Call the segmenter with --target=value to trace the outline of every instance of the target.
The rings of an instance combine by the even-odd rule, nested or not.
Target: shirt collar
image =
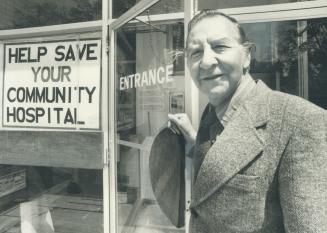
[[[231,100],[218,109],[216,108],[215,110],[217,117],[224,127],[226,127],[227,123],[231,120],[238,107],[242,105],[244,101],[248,96],[254,88],[256,84],[255,82],[250,75],[249,75],[244,76],[244,77],[239,85],[236,90]]]

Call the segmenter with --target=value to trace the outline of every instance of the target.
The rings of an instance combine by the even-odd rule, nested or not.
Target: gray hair
[[[218,10],[206,9],[207,10],[203,10],[192,18],[188,25],[188,33],[187,37],[186,42],[188,41],[189,34],[193,27],[200,21],[206,18],[217,16],[221,16],[225,18],[231,22],[237,27],[239,34],[239,42],[249,49],[249,51],[250,51],[253,45],[248,39],[243,28],[242,27],[235,18],[232,17]]]

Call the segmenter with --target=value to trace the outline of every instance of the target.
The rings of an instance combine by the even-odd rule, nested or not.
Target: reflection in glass
[[[261,5],[278,4],[283,3],[300,2],[304,0],[234,0],[232,1],[226,0],[218,0],[220,1],[214,0],[198,0],[198,10],[209,9],[216,9],[231,8],[240,7],[257,6]],[[305,0],[306,1],[314,1],[312,0]]]
[[[172,13],[183,12],[184,10],[184,1],[182,0],[163,0],[165,1],[160,1],[156,4],[148,9],[147,11],[140,15],[142,15],[151,14],[149,15],[162,14]]]
[[[164,1],[160,1],[152,7],[151,7],[141,15],[145,15],[149,14],[150,15],[161,14],[174,13],[179,12],[183,12],[184,6],[184,1],[182,0],[166,0]],[[113,8],[112,10],[113,14],[113,18],[117,18],[127,11],[140,1],[141,0],[113,0]]]
[[[112,3],[113,6],[112,11],[113,18],[117,18],[122,15],[122,14],[126,12],[136,4],[136,0],[113,0]]]
[[[302,43],[300,47],[307,52],[308,56],[308,80],[309,91],[308,89],[309,100],[318,105],[326,109],[327,109],[327,18],[323,18],[317,19],[308,20],[305,28],[300,32],[307,35],[307,41]]]
[[[262,80],[269,86],[274,89],[293,94],[300,95],[299,90],[298,59],[297,51],[293,50],[296,45],[297,39],[297,25],[296,21],[287,21],[285,22],[262,23],[248,24],[243,25],[245,31],[249,39],[254,43],[255,47],[252,54],[251,67],[250,71],[253,78]]]
[[[101,19],[101,8],[102,0],[59,0],[55,1],[49,0],[18,0],[10,1],[6,0],[1,2],[0,15],[0,30],[41,26],[45,26],[59,24],[90,21]]]
[[[117,175],[118,191],[117,195],[118,209],[118,232],[168,232],[181,232],[185,230],[175,228],[161,210],[157,203],[152,190],[149,173],[149,163],[150,149],[154,138],[161,128],[167,125],[168,113],[184,112],[185,93],[184,84],[184,58],[183,54],[184,34],[182,23],[165,24],[152,22],[147,19],[144,23],[144,18],[140,17],[117,30],[116,45],[117,52],[116,57],[116,111],[118,143],[117,148]]]
[[[87,233],[92,232],[99,233],[103,232],[102,175],[102,170],[73,169],[65,168],[45,167],[5,165],[0,165],[1,172],[0,177],[0,228],[3,232],[42,233],[65,232],[80,233],[82,232]]]
[[[249,39],[255,46],[252,53],[250,72],[254,79],[261,79],[272,89],[300,96],[310,101],[323,108],[327,109],[327,46],[327,21],[325,17],[319,19],[315,19],[295,21],[287,21],[260,23],[251,23],[242,25]],[[206,97],[200,93],[199,109],[203,111],[203,107],[207,102]],[[200,116],[202,111],[199,111]]]

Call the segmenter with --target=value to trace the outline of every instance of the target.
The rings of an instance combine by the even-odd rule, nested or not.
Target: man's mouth
[[[201,81],[207,81],[214,80],[222,76],[222,74],[217,74],[215,75],[206,76],[202,78],[201,77]]]

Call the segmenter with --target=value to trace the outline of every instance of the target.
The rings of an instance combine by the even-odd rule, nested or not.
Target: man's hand
[[[177,114],[168,114],[169,121],[168,122],[168,128],[170,128],[174,133],[183,135],[185,139],[188,144],[193,145],[195,144],[196,134],[196,132],[193,127],[186,113],[179,113]]]

